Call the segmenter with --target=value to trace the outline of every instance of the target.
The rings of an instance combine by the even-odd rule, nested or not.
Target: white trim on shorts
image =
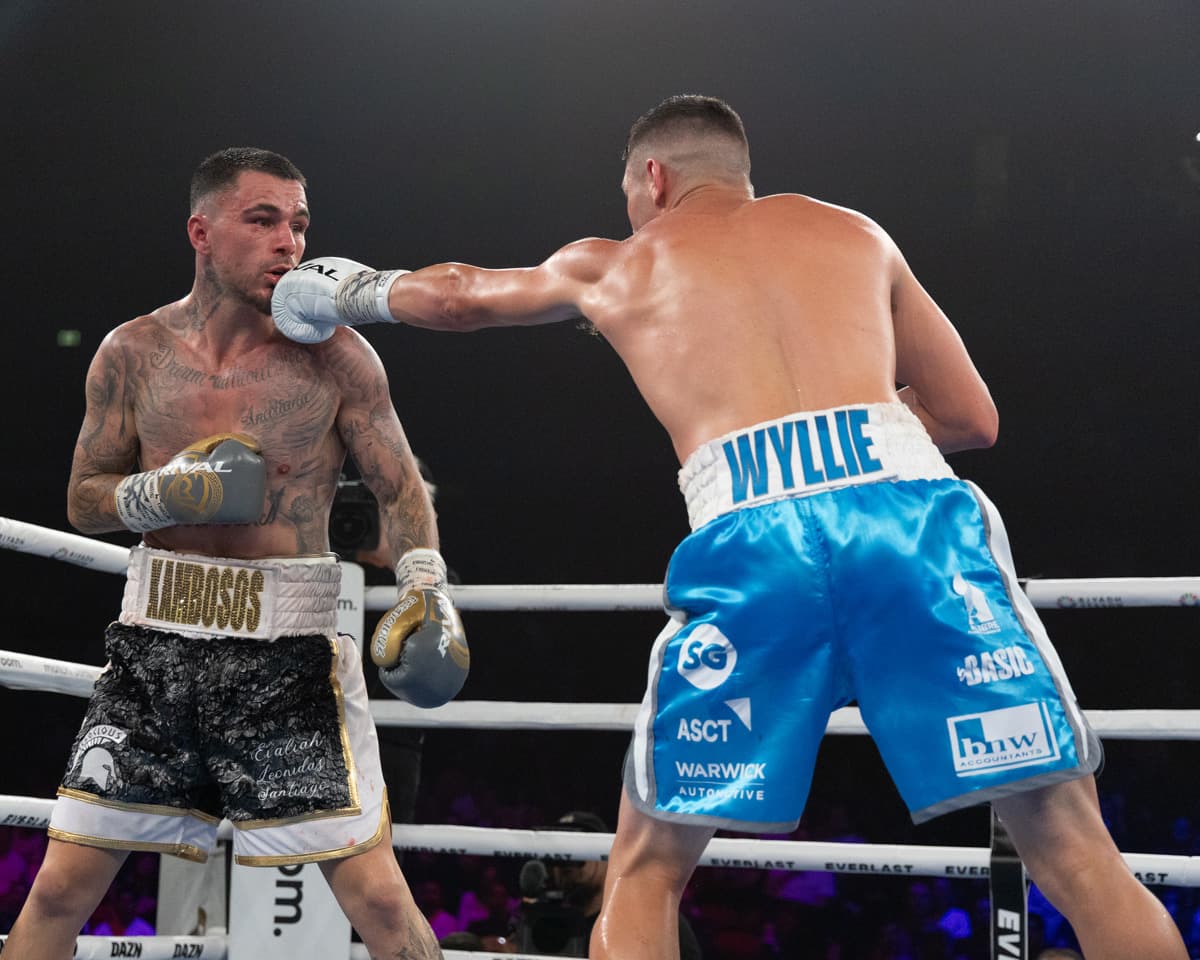
[[[1059,697],[1076,740],[1076,750],[1081,767],[1088,767],[1091,762],[1089,754],[1091,746],[1090,727],[1083,715],[1069,681],[1067,673],[1039,615],[1018,580],[1006,529],[995,506],[976,484],[966,480],[967,485],[975,496],[985,523],[988,547],[1004,580],[1013,611],[1027,636],[1039,653],[1058,689]]]

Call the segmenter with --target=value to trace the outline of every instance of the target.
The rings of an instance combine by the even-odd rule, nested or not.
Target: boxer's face
[[[305,247],[305,235],[310,219],[304,187],[298,182],[254,171],[240,173],[232,187],[214,196],[201,215],[207,219],[209,272],[222,291],[254,307],[261,313],[269,314],[272,292],[280,276],[301,261]]]

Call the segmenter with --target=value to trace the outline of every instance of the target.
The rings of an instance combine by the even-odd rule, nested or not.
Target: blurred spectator
[[[462,928],[457,918],[445,909],[443,889],[437,880],[427,879],[413,886],[414,898],[419,908],[429,922],[434,934],[439,940],[454,933],[460,932]]]
[[[506,884],[498,878],[492,878],[476,896],[477,906],[473,918],[467,924],[467,930],[483,937],[498,937],[508,939],[516,928],[516,915],[520,900],[511,894]],[[482,907],[482,916],[478,911]]]
[[[130,887],[119,888],[114,884],[103,899],[86,928],[89,933],[96,936],[150,936],[156,932],[152,920],[138,914],[138,899],[134,891]]]
[[[500,877],[498,868],[495,864],[482,861],[477,858],[468,858],[475,861],[472,871],[462,876],[463,884],[462,892],[458,901],[457,914],[461,929],[471,929],[472,924],[486,920],[491,912],[487,904],[489,897],[499,886],[507,890]]]

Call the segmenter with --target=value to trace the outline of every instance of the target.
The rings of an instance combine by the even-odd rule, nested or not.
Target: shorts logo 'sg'
[[[677,670],[681,676],[698,689],[711,690],[720,686],[731,675],[737,660],[737,652],[732,642],[711,624],[702,624],[689,635],[680,648]]]
[[[1045,702],[1040,702],[948,718],[947,723],[956,776],[967,776],[1051,762],[1061,757]]]

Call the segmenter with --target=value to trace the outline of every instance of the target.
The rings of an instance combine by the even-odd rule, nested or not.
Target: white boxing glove
[[[375,271],[359,262],[337,257],[323,257],[304,262],[279,279],[272,296],[272,313],[277,329],[290,339],[303,343],[320,343],[330,338],[337,326],[353,326],[377,322],[395,322],[387,306],[388,290],[396,277],[410,271],[403,270]]]

